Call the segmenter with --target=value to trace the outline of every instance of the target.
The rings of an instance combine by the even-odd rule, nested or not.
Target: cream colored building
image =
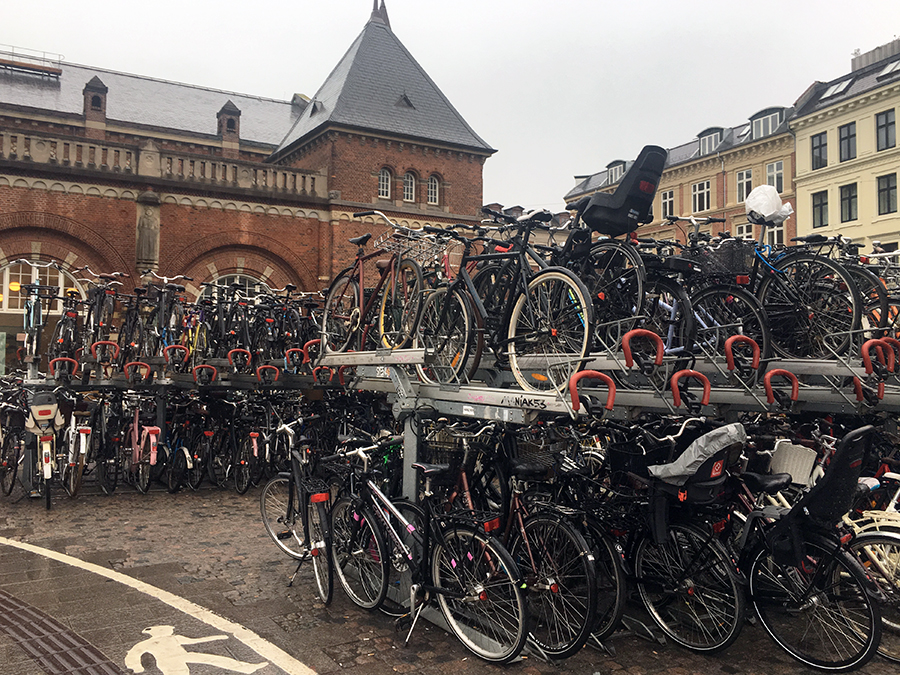
[[[725,223],[701,227],[703,231],[715,233],[727,230],[735,236],[759,238],[759,226],[752,226],[747,222],[744,200],[751,190],[758,185],[769,184],[777,187],[784,201],[794,203],[793,181],[794,169],[794,142],[788,128],[792,108],[771,107],[760,110],[743,123],[733,127],[710,127],[700,132],[696,138],[684,144],[668,149],[668,159],[654,202],[654,221],[639,228],[639,236],[685,240],[687,231],[684,223],[674,227],[664,217],[669,215],[725,218]],[[609,163],[605,170],[590,176],[575,177],[581,182],[564,197],[568,203],[593,192],[613,191],[630,163],[619,160]],[[785,225],[767,234],[766,241],[773,244],[787,242],[794,234],[794,224],[790,219]]]
[[[850,72],[827,83],[816,82],[799,101],[790,125],[796,139],[797,168],[795,181],[797,197],[797,221],[799,234],[819,233],[829,236],[840,234],[864,243],[868,252],[873,240],[878,240],[891,251],[900,243],[900,216],[897,197],[897,179],[900,172],[900,148],[897,143],[896,125],[900,107],[900,39],[853,59]]]

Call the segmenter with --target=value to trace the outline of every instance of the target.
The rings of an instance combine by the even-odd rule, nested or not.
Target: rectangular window
[[[876,115],[877,149],[879,151],[895,147],[896,143],[895,110],[889,110]]]
[[[747,222],[734,223],[734,230],[733,234],[736,238],[747,239],[753,239],[753,225]]]
[[[840,187],[841,217],[841,222],[847,222],[857,220],[858,216],[857,193],[857,184],[854,183]]]
[[[752,127],[753,139],[758,139],[773,133],[780,123],[780,113],[774,113],[767,116],[753,120]]]
[[[743,202],[752,189],[752,172],[751,168],[746,170],[737,172],[737,202]]]
[[[768,227],[766,230],[766,243],[774,249],[777,246],[784,245],[784,225],[782,223],[773,227]]]
[[[894,173],[877,178],[878,213],[881,215],[897,212],[897,175]]]
[[[704,155],[712,153],[717,148],[720,143],[721,136],[719,132],[707,135],[700,138],[700,154]]]
[[[767,164],[766,168],[767,180],[767,184],[776,188],[779,193],[783,192],[783,161],[779,161]]]
[[[666,218],[675,215],[674,210],[674,190],[669,190],[661,193],[662,218]]]
[[[827,167],[827,132],[822,133],[811,136],[811,153],[812,169],[814,170]]]
[[[812,202],[813,224],[814,228],[828,227],[828,195],[827,191],[823,191],[812,194]]]
[[[693,213],[697,213],[711,209],[710,200],[710,181],[706,180],[692,185],[692,209]]]
[[[843,162],[856,158],[856,133],[855,122],[842,126],[838,128],[839,136],[840,161]]]

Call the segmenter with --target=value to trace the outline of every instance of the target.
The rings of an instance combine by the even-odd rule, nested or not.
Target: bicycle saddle
[[[421,472],[426,476],[447,472],[450,468],[450,464],[433,464],[417,462],[411,464],[411,467]]]
[[[766,475],[749,472],[744,472],[740,476],[751,491],[755,493],[764,492],[771,495],[776,493],[790,486],[792,482],[792,476],[788,473],[782,473]]]
[[[359,237],[349,239],[349,242],[354,245],[363,246],[371,239],[372,235],[370,232],[366,234]]]

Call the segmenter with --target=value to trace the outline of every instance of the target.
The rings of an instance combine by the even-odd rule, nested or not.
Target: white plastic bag
[[[746,212],[749,216],[753,212],[760,215],[763,220],[777,224],[784,222],[794,211],[789,203],[782,203],[780,196],[775,187],[768,185],[762,185],[753,189],[747,197],[745,202]]]

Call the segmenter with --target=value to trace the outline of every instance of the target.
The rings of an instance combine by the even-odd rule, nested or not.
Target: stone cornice
[[[900,80],[879,89],[873,90],[856,97],[828,106],[802,117],[792,119],[789,124],[791,129],[798,130],[813,126],[843,113],[874,104],[890,96],[900,94]]]

